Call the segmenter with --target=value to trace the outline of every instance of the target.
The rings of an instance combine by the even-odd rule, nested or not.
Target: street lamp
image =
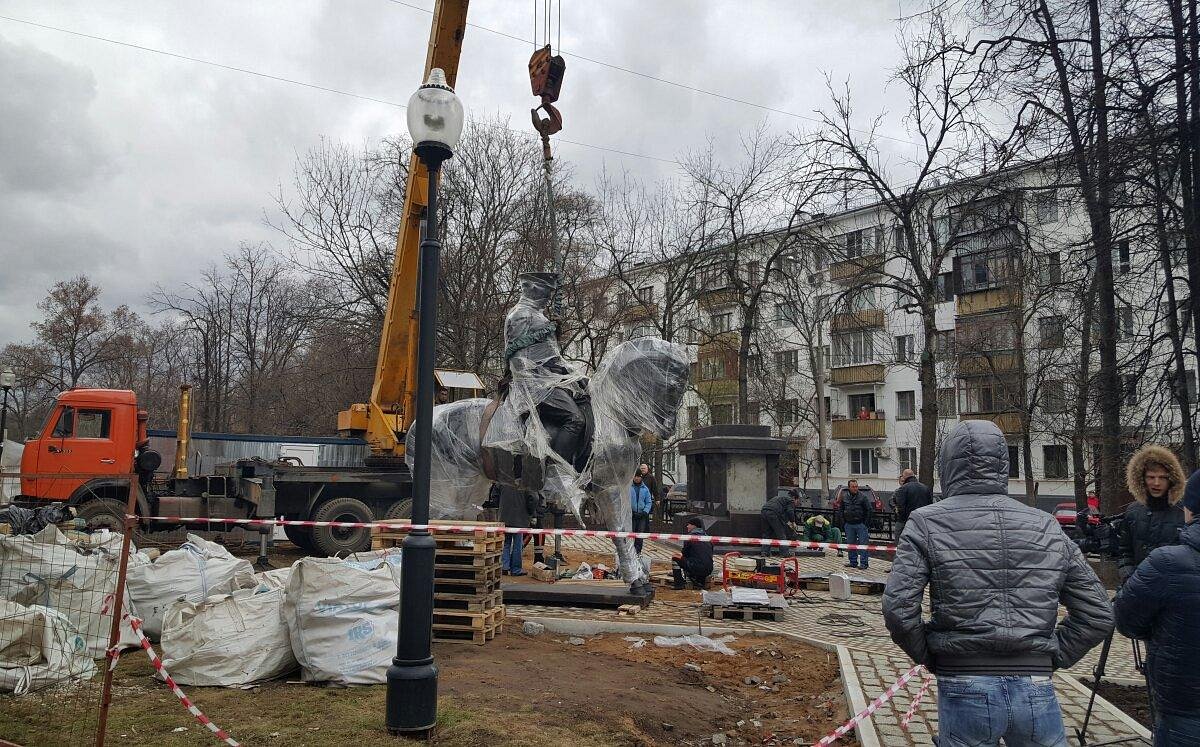
[[[397,653],[387,671],[386,728],[393,735],[428,731],[435,725],[438,669],[431,652],[435,542],[427,528],[417,528],[429,524],[431,450],[438,277],[440,250],[437,225],[437,184],[441,163],[451,157],[460,137],[464,119],[463,108],[440,67],[432,69],[428,79],[409,99],[406,119],[416,155],[429,172],[425,233],[420,245],[418,318],[417,379],[413,473],[412,528],[402,545],[400,604]]]
[[[3,398],[0,402],[0,472],[3,472],[3,458],[4,443],[6,439],[6,421],[8,408],[7,401],[9,392],[15,385],[15,372],[10,368],[6,367],[0,370],[0,388],[3,392]]]

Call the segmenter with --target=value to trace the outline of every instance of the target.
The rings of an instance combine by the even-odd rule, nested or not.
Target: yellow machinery
[[[402,217],[395,253],[395,260],[370,402],[352,405],[338,414],[338,434],[361,436],[367,440],[374,458],[403,457],[404,437],[415,416],[417,330],[418,326],[418,267],[420,235],[429,177],[426,169],[415,155],[411,156]],[[455,85],[466,22],[468,0],[436,0],[423,80],[433,68],[442,68],[450,87]],[[439,395],[451,399],[482,394],[482,384],[476,375],[468,372],[438,371]]]

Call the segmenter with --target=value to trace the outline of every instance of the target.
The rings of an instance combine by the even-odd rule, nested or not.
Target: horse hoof
[[[647,601],[654,599],[654,586],[647,582],[643,582],[639,584],[630,585],[630,594],[633,595],[642,597]]]

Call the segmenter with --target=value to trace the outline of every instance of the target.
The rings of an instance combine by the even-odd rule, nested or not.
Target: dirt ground
[[[1153,722],[1151,718],[1147,690],[1144,686],[1125,686],[1103,681],[1098,689],[1099,695],[1148,728],[1153,729]],[[1081,679],[1082,684],[1090,688],[1092,684],[1092,679]]]
[[[725,733],[729,744],[790,744],[795,738],[809,744],[834,729],[847,715],[835,656],[787,639],[743,637],[731,643],[738,656],[655,647],[650,641],[638,650],[620,636],[602,636],[573,643],[559,635],[524,636],[514,620],[502,635],[486,646],[439,644],[434,647],[440,674],[439,725],[429,742],[436,745],[638,745],[711,743],[713,734]],[[383,738],[384,686],[340,689],[277,681],[249,689],[184,688],[204,712],[244,743],[331,745],[377,742]],[[108,732],[110,744],[188,745],[217,742],[190,717],[166,687],[151,678],[152,669],[143,654],[131,650],[122,658],[114,676],[115,694]],[[98,690],[99,679],[71,692],[40,693],[20,698],[0,697],[0,736],[27,745],[91,743],[64,729],[72,718],[65,710],[96,697],[78,690]]]

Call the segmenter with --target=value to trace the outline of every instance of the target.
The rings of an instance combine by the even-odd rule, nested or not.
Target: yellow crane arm
[[[409,175],[395,254],[395,259],[370,403],[354,405],[338,414],[338,431],[345,433],[364,433],[373,454],[377,456],[401,456],[404,450],[403,435],[415,417],[416,363],[418,312],[418,267],[421,219],[426,203],[428,172],[415,155],[410,158]],[[466,21],[469,0],[436,0],[424,74],[420,83],[424,82],[433,68],[442,68],[451,87],[455,85]]]

